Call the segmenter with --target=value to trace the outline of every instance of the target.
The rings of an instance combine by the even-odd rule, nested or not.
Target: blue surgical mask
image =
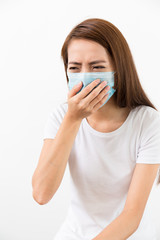
[[[70,90],[82,80],[83,86],[76,94],[77,94],[84,88],[89,84],[96,79],[100,79],[100,83],[96,85],[96,87],[103,81],[107,81],[107,82],[106,86],[110,86],[110,90],[106,93],[109,94],[107,99],[106,100],[100,108],[109,100],[116,90],[112,88],[114,85],[114,73],[116,72],[91,72],[73,73],[67,72],[68,77],[69,81],[68,84],[69,90]]]

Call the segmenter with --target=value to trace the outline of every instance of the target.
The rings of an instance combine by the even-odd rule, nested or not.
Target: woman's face
[[[68,47],[68,64],[67,71],[70,72],[106,72],[115,71],[113,63],[111,58],[109,54],[108,54],[103,46],[94,41],[83,39],[72,39]]]

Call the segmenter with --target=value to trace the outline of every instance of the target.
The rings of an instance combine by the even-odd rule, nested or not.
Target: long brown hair
[[[158,111],[154,105],[152,104],[147,95],[144,91],[141,85],[134,62],[130,49],[127,42],[122,34],[118,28],[111,23],[103,19],[97,18],[91,18],[83,21],[74,27],[71,31],[66,38],[61,50],[61,56],[63,60],[67,82],[68,83],[67,69],[68,65],[68,45],[72,39],[85,39],[94,41],[98,43],[104,47],[112,59],[115,67],[115,84],[114,86],[116,90],[115,95],[116,102],[118,106],[122,108],[125,107],[132,109],[138,106],[143,105],[149,106],[153,108]],[[157,183],[158,185],[160,182],[160,173]]]

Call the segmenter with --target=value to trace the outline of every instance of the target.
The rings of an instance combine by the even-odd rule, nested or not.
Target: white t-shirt
[[[160,163],[160,113],[148,106],[142,105],[132,110],[123,124],[117,129],[111,132],[104,133],[96,130],[90,126],[86,118],[83,118],[72,147],[68,161],[70,174],[71,200],[67,215],[62,225],[53,240],[90,240],[95,237],[121,213],[124,206],[132,176],[136,163],[143,163],[152,164]],[[44,130],[44,134],[43,138],[50,138],[54,139],[57,132],[68,109],[68,102],[60,104],[51,111],[48,117]],[[156,230],[151,217],[147,204],[144,213],[137,231],[128,238],[130,240],[158,240],[156,234]]]

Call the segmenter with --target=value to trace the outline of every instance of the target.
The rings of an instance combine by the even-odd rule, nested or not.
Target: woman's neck
[[[87,119],[88,121],[94,123],[92,124],[97,124],[99,122],[103,123],[104,122],[112,122],[112,121],[116,122],[120,122],[124,120],[125,120],[128,115],[130,111],[128,107],[121,108],[115,104],[115,100],[114,98],[110,98],[109,101],[100,108],[94,113],[88,116]]]

